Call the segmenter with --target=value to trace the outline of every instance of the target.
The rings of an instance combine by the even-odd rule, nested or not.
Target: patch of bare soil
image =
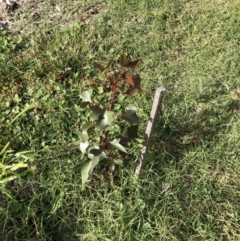
[[[44,0],[0,0],[0,30],[4,29],[12,33],[21,32],[29,33],[33,32],[37,28],[44,28],[48,24],[55,26],[62,27],[67,25],[71,23],[80,22],[87,24],[91,21],[92,18],[100,12],[105,4],[102,1],[101,3],[97,2],[90,4],[83,1],[76,0],[68,1],[53,1],[55,2]]]
[[[0,30],[7,29],[5,30],[10,30],[12,25],[14,24],[13,19],[15,13],[18,8],[24,4],[26,4],[28,0],[0,0]]]

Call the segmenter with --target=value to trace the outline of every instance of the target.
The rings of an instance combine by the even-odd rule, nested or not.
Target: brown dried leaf
[[[126,67],[126,65],[130,64],[129,63],[128,59],[127,58],[126,54],[122,54],[120,58],[120,62],[121,66]]]
[[[147,90],[145,86],[141,85],[139,85],[139,89],[144,92],[147,92]]]
[[[129,61],[127,65],[124,66],[127,67],[134,69],[136,68],[138,64],[141,60],[142,59],[137,59],[137,60],[130,62]]]
[[[93,85],[98,85],[98,83],[94,80],[89,79],[87,80],[86,81],[86,85],[90,86]]]
[[[102,72],[108,68],[112,63],[112,60],[110,60],[105,68],[103,65],[96,63],[96,67]]]
[[[102,65],[97,63],[96,62],[96,67],[102,72],[107,68]]]
[[[123,80],[132,86],[135,86],[134,79],[133,81],[132,75],[128,75],[124,77]]]
[[[142,85],[140,85],[141,81],[141,79],[139,75],[137,74],[133,76],[130,76],[128,79],[128,81],[126,80],[125,81],[129,83],[129,84],[134,87],[129,87],[127,91],[126,90],[126,94],[130,94],[132,95],[136,93],[138,89],[139,90],[145,92],[147,92],[147,89]],[[127,77],[128,77],[127,75],[126,79]],[[132,83],[133,81],[133,85]]]

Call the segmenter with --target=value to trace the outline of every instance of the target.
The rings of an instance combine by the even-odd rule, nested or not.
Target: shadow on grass
[[[153,136],[151,148],[152,152],[155,152],[155,156],[162,155],[158,153],[164,153],[171,157],[171,159],[177,162],[189,151],[201,145],[221,141],[221,133],[230,129],[231,127],[234,116],[240,109],[240,100],[229,99],[224,102],[226,103],[211,104],[212,97],[208,95],[198,97],[206,102],[201,101],[201,105],[208,107],[199,111],[195,109],[198,107],[190,107],[188,110],[184,109],[179,109],[179,111],[173,115],[169,114],[167,104],[164,104],[164,111],[163,116],[161,113],[160,119],[156,125],[155,132]],[[218,93],[219,95],[227,93],[223,93]],[[167,101],[167,98],[163,101]]]

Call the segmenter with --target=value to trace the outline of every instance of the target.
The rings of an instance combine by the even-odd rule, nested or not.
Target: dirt
[[[31,33],[34,29],[43,27],[47,24],[62,27],[74,22],[81,22],[87,25],[103,8],[104,4],[97,2],[93,4],[82,3],[85,1],[56,1],[55,3],[51,3],[51,1],[45,0],[0,0],[0,30],[6,30],[12,33]]]
[[[22,5],[27,3],[29,1],[27,0],[0,0],[0,30],[10,30],[12,25],[14,24],[13,18],[16,12]]]

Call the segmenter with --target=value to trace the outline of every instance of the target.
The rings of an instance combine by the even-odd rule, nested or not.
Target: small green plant
[[[120,64],[113,61],[109,62],[106,67],[100,64],[96,64],[96,67],[101,71],[98,80],[87,80],[86,83],[88,90],[83,91],[80,95],[82,101],[80,106],[83,110],[83,123],[81,131],[78,132],[79,141],[75,144],[79,145],[82,155],[83,162],[80,166],[83,186],[92,172],[101,159],[108,159],[110,166],[110,170],[114,170],[115,165],[122,165],[124,153],[127,153],[126,146],[129,146],[132,141],[135,140],[140,141],[137,137],[137,132],[139,124],[139,118],[137,115],[137,107],[130,103],[125,107],[126,97],[131,96],[137,91],[146,92],[145,87],[140,84],[141,80],[138,74],[134,75],[130,74],[125,70],[129,68],[135,69],[140,61],[140,59],[133,61],[129,61],[125,53],[121,55]],[[110,67],[111,71],[107,72]]]
[[[3,185],[8,182],[21,177],[22,176],[27,172],[28,172],[28,164],[30,157],[26,156],[25,153],[29,153],[29,151],[16,152],[15,154],[13,150],[9,150],[10,142],[6,142],[8,143],[2,148],[2,151],[0,148],[0,185]],[[21,111],[7,124],[5,129],[2,132],[3,135],[7,129],[11,127],[12,127],[13,123],[28,111],[34,108],[35,107],[35,103],[30,103],[32,104],[26,104],[22,111]]]
[[[20,154],[22,153],[18,153],[14,155],[12,155],[11,151],[9,151],[7,150],[9,146],[9,141],[3,148],[0,152],[0,185],[2,185],[8,182],[17,178],[18,178],[25,173],[24,171],[20,172],[16,172],[20,169],[25,169],[29,166],[28,165],[25,161],[26,157],[22,158],[24,156]],[[9,159],[9,155],[10,156],[14,157],[7,163],[5,161]],[[19,161],[20,159],[24,159],[24,161]]]
[[[0,60],[2,61],[8,58],[8,55],[16,49],[18,45],[20,45],[22,41],[22,38],[20,37],[15,37],[11,36],[5,31],[0,31]]]

